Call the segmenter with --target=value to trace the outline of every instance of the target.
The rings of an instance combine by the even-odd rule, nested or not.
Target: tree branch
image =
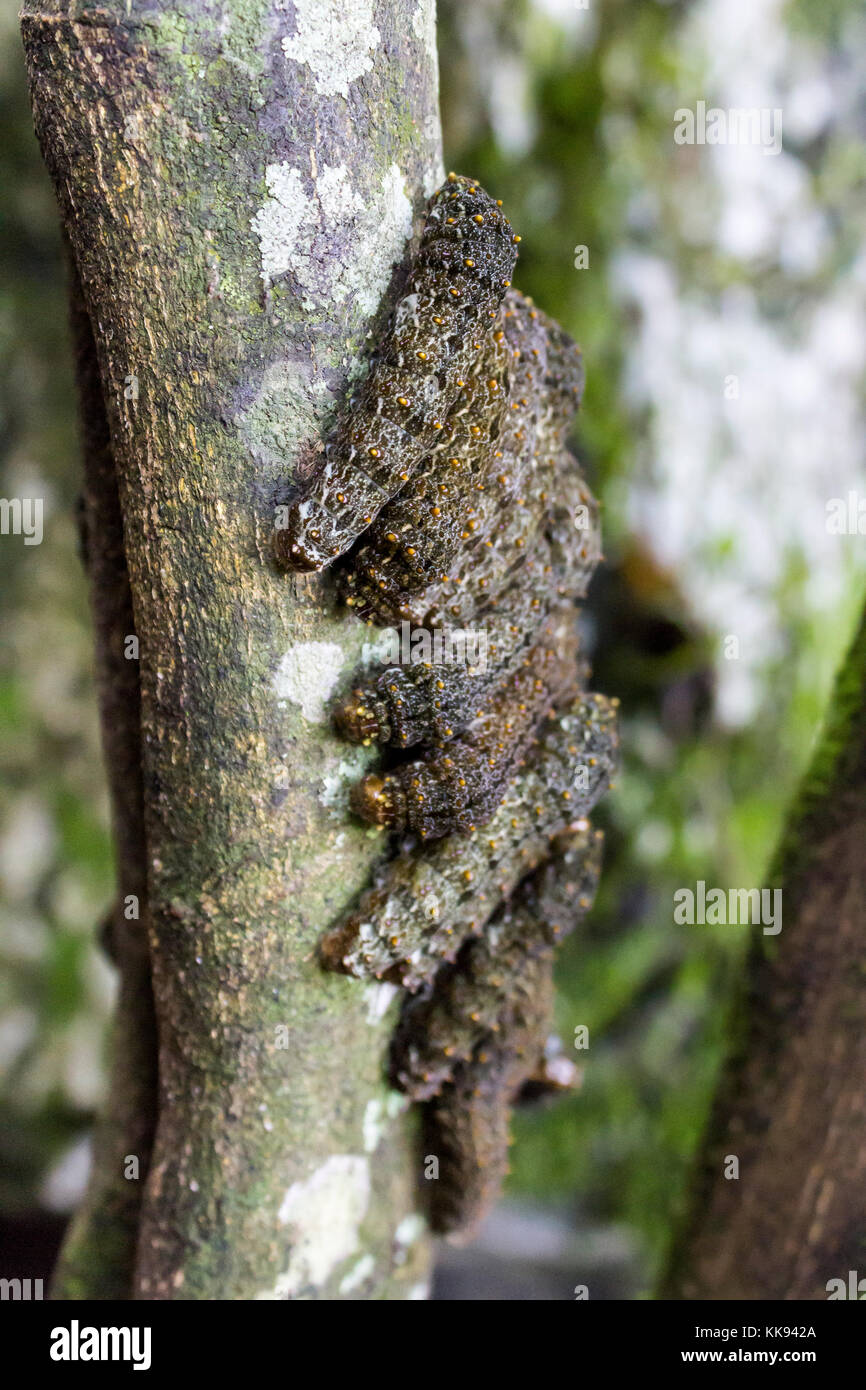
[[[138,660],[127,658],[128,640],[135,630],[118,491],[94,341],[78,278],[70,256],[70,308],[80,406],[84,479],[82,502],[82,541],[91,590],[102,735],[112,811],[118,894],[107,928],[106,945],[119,969],[120,987],[112,1033],[109,1100],[97,1126],[92,1179],[85,1202],[72,1225],[54,1278],[57,1297],[126,1298],[130,1297],[140,1209],[141,1183],[147,1173],[156,1118],[157,1044],[147,936],[148,913],[146,854],[140,737],[140,697]],[[130,1158],[136,1161],[139,1178],[128,1179]]]
[[[700,1165],[693,1210],[666,1283],[665,1296],[692,1299],[825,1299],[828,1283],[862,1267],[866,1229],[866,1106],[862,1087],[866,1068],[866,996],[862,985],[866,946],[866,613],[838,678],[827,725],[786,830],[768,881],[782,887],[783,927],[779,937],[756,936],[748,969],[747,992],[738,1010],[735,1049],[723,1077]],[[739,1159],[739,1179],[724,1176],[729,1154]]]
[[[362,887],[383,840],[345,815],[345,791],[363,763],[333,738],[324,703],[360,657],[365,630],[335,614],[323,581],[285,580],[272,565],[269,536],[287,483],[312,456],[359,357],[424,198],[441,176],[432,1],[295,0],[294,10],[249,0],[162,5],[114,0],[98,7],[58,0],[27,7],[22,22],[37,130],[55,182],[96,349],[115,466],[140,661],[141,743],[151,959],[159,1038],[159,1094],[156,1139],[142,1206],[134,1294],[144,1298],[405,1297],[425,1274],[424,1242],[410,1244],[416,1167],[405,1119],[382,1083],[382,1058],[394,1020],[381,1010],[388,994],[319,971],[316,942]],[[95,1297],[98,1281],[83,1277],[76,1292]],[[107,1207],[93,1189],[90,1222]]]

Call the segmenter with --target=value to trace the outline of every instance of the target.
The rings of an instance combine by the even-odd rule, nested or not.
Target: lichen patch
[[[383,1018],[394,998],[399,992],[398,986],[389,982],[379,982],[370,984],[365,988],[364,997],[367,1006],[366,1021],[372,1026],[377,1026]]]
[[[251,220],[260,245],[262,279],[269,283],[290,272],[297,278],[307,310],[321,309],[354,297],[363,314],[374,313],[388,285],[392,265],[401,259],[412,230],[412,207],[401,171],[393,162],[372,190],[357,191],[348,170],[342,165],[322,166],[309,193],[298,170],[284,161],[266,167],[267,199]]]
[[[318,438],[330,421],[335,409],[335,399],[327,383],[310,362],[291,356],[271,362],[264,370],[254,396],[244,401],[233,417],[240,435],[252,455],[262,466],[262,479],[282,480],[293,468],[301,445]]]
[[[381,35],[373,20],[373,0],[295,0],[297,34],[283,38],[282,46],[287,58],[310,67],[317,92],[325,96],[340,95],[348,99],[350,84],[373,69],[372,52],[380,45]]]
[[[367,1253],[358,1260],[340,1282],[339,1293],[344,1294],[352,1292],[366,1282],[375,1271],[375,1258]]]
[[[372,1098],[365,1107],[362,1125],[364,1150],[368,1153],[374,1153],[379,1146],[391,1121],[407,1107],[407,1098],[396,1091],[389,1091],[385,1095]]]
[[[350,1154],[332,1155],[306,1181],[293,1183],[285,1194],[278,1215],[280,1225],[291,1228],[292,1250],[288,1267],[278,1278],[274,1293],[276,1297],[289,1298],[310,1286],[321,1289],[338,1265],[358,1251],[360,1225],[367,1211],[371,1187],[369,1161],[365,1156]]]
[[[279,699],[299,706],[305,718],[312,723],[324,723],[326,718],[326,705],[332,694],[340,675],[345,658],[341,648],[335,643],[310,641],[295,643],[283,654],[273,679],[273,689]]]
[[[348,756],[337,761],[323,777],[320,800],[334,819],[344,820],[349,811],[349,794],[351,786],[357,781],[367,763],[367,756],[364,749],[353,750]]]
[[[412,28],[416,37],[423,46],[426,58],[434,64],[438,64],[438,54],[436,38],[436,11],[435,0],[419,0],[412,17]]]
[[[402,1219],[397,1228],[394,1237],[395,1243],[405,1248],[416,1242],[423,1234],[426,1228],[426,1223],[423,1216],[419,1213],[411,1213]]]

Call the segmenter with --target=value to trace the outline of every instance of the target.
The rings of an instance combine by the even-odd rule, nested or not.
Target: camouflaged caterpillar
[[[556,838],[553,858],[525,882],[491,920],[484,935],[465,944],[455,965],[444,968],[432,993],[408,998],[391,1049],[392,1081],[415,1100],[423,1101],[422,1148],[443,1154],[446,1180],[430,1184],[429,1214],[432,1228],[437,1234],[472,1233],[499,1192],[507,1167],[510,1110],[528,1090],[536,1097],[572,1087],[575,1071],[564,1057],[553,1055],[559,1066],[550,1066],[554,947],[588,911],[597,888],[603,837],[585,822]]]
[[[347,606],[365,620],[427,629],[480,625],[489,640],[485,668],[436,663],[386,667],[337,703],[335,724],[348,740],[394,748],[397,764],[361,779],[352,799],[357,813],[402,835],[400,851],[384,865],[357,907],[322,943],[325,965],[364,978],[396,980],[408,993],[392,1052],[392,1080],[424,1106],[424,1148],[440,1157],[440,1176],[430,1201],[431,1223],[442,1234],[473,1226],[495,1194],[506,1167],[510,1104],[528,1082],[544,1087],[542,1057],[549,1020],[553,942],[588,909],[597,877],[600,846],[585,817],[609,783],[617,760],[615,702],[585,693],[573,614],[601,555],[598,508],[564,442],[584,385],[580,352],[565,332],[510,285],[518,240],[497,204],[472,180],[451,176],[430,202],[421,244],[368,376],[327,441],[322,465],[274,538],[277,556],[287,567],[309,572],[338,560],[338,590]]]
[[[291,507],[286,528],[277,534],[278,553],[287,565],[299,570],[318,570],[348,549],[432,449],[444,452],[470,447],[483,436],[487,387],[478,374],[487,359],[485,332],[509,286],[516,258],[516,239],[499,207],[474,181],[453,177],[432,197],[418,254],[405,292],[395,308],[384,344],[351,411],[343,416],[325,450],[325,461],[306,496]],[[469,385],[470,417],[459,424],[449,418],[456,399]]]

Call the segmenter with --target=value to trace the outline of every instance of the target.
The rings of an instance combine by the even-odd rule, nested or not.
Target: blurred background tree
[[[809,6],[805,0],[705,0],[692,4],[639,0],[439,0],[445,159],[498,195],[523,239],[517,284],[563,322],[583,346],[589,379],[575,446],[604,508],[607,563],[595,582],[585,635],[598,687],[623,700],[624,772],[600,816],[609,844],[601,898],[582,934],[566,943],[560,964],[559,1027],[568,1047],[578,1025],[590,1029],[580,1092],[555,1107],[526,1112],[518,1120],[509,1197],[579,1235],[586,1258],[616,1266],[606,1292],[627,1296],[650,1288],[680,1206],[724,1043],[730,988],[741,966],[748,928],[674,926],[673,891],[701,879],[718,886],[760,886],[793,787],[806,764],[833,674],[854,625],[864,576],[862,538],[828,531],[826,502],[862,485],[866,351],[866,265],[861,232],[866,194],[866,17],[852,0]],[[99,758],[85,587],[76,551],[77,447],[57,215],[30,125],[14,3],[0,0],[0,169],[6,195],[0,208],[0,440],[3,495],[46,498],[46,539],[39,549],[2,539],[3,653],[0,671],[0,953],[4,967],[0,998],[0,1205],[7,1219],[68,1210],[84,1185],[87,1128],[104,1079],[101,1053],[113,979],[93,934],[112,893],[105,799]],[[677,146],[674,112],[696,104],[781,108],[784,149]]]

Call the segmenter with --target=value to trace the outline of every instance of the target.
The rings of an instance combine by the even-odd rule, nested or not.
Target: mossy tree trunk
[[[850,1287],[849,1272],[866,1279],[866,816],[866,612],[838,678],[827,724],[772,867],[769,882],[782,888],[782,931],[777,937],[758,937],[749,963],[747,989],[738,1010],[735,1048],[723,1078],[701,1159],[692,1212],[662,1296],[689,1299],[824,1299]]]
[[[55,1291],[59,1296],[211,1299],[409,1297],[423,1289],[428,1254],[414,1214],[417,1167],[407,1114],[383,1083],[383,1056],[393,1023],[388,991],[322,973],[316,943],[362,887],[383,840],[348,817],[345,792],[368,755],[338,744],[327,721],[326,700],[350,674],[370,633],[334,610],[326,581],[284,578],[271,563],[271,530],[288,482],[309,465],[390,289],[425,196],[441,178],[433,0],[235,0],[150,3],[146,0],[30,0],[22,19],[36,127],[57,190],[74,268],[76,337],[85,427],[85,517],[119,864],[114,944],[122,973],[111,1098],[100,1129],[92,1188],[62,1256]]]

